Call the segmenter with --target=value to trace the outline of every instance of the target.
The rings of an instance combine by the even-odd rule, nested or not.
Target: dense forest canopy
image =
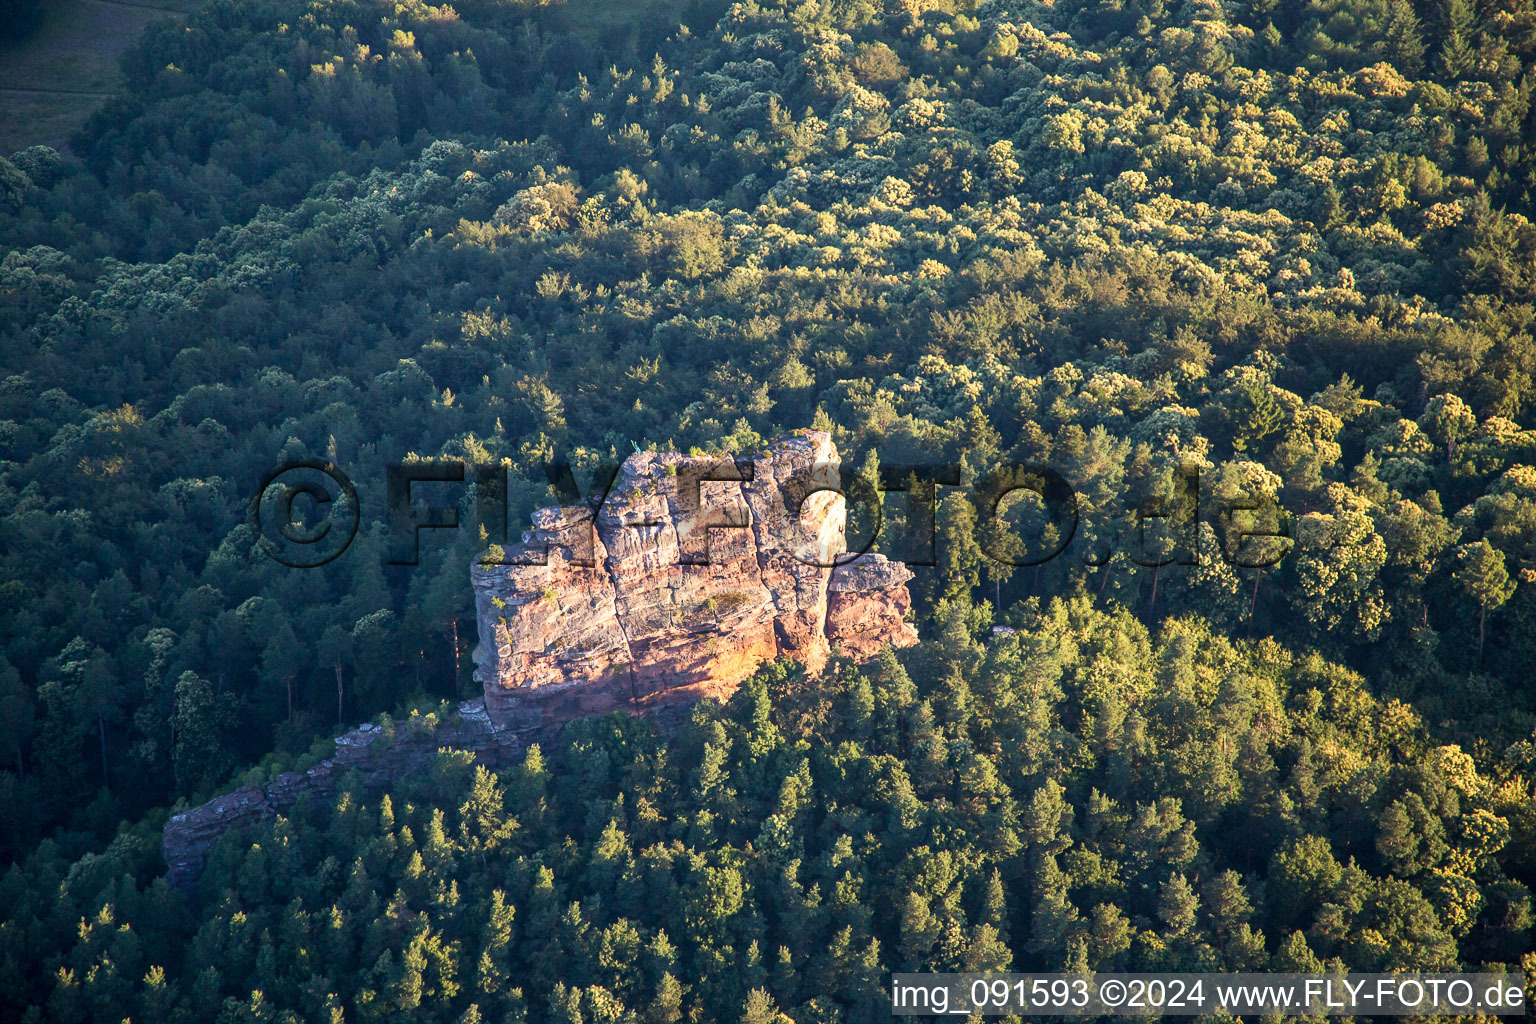
[[[1536,853],[1536,226],[1532,225],[1536,8],[1521,0],[1170,0],[708,2],[679,7],[398,0],[215,0],[182,22],[157,24],[124,59],[126,82],[63,154],[37,146],[0,160],[0,594],[0,853],[13,863],[0,888],[1,1017],[31,1020],[275,1020],[856,1021],[877,1013],[884,971],[970,967],[1231,968],[1533,966]],[[168,889],[154,839],[169,810],[320,756],[339,725],[470,696],[472,528],[423,535],[420,566],[386,565],[384,465],[416,454],[507,466],[514,529],[551,497],[542,464],[568,458],[583,475],[638,446],[738,450],[806,425],[826,429],[867,479],[884,465],[959,462],[968,482],[1013,462],[1054,466],[1080,495],[1083,521],[1063,557],[1018,570],[980,554],[1007,541],[960,491],[939,491],[937,564],[914,583],[923,645],[811,679],[781,664],[668,740],[635,721],[585,722],[529,763],[491,775],[447,754],[433,775],[297,811],[258,836],[229,836],[194,897]],[[358,483],[365,529],[341,559],[304,571],[265,558],[245,520],[251,491],[276,463],[330,458]],[[1125,510],[1172,487],[1179,465],[1198,467],[1203,495],[1262,505],[1236,523],[1201,514],[1198,564],[1138,565]],[[1239,530],[1286,530],[1273,568],[1245,570],[1220,557]],[[1016,536],[1051,546],[1044,516],[1026,499],[1007,512]]]

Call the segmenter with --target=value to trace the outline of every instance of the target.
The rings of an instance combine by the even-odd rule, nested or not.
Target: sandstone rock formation
[[[498,726],[520,731],[620,707],[641,710],[710,695],[724,697],[766,660],[784,656],[819,670],[833,645],[855,658],[868,658],[886,644],[909,645],[918,637],[903,617],[910,605],[905,566],[871,554],[843,566],[845,506],[838,487],[838,455],[827,433],[803,432],[770,445],[748,458],[691,457],[675,453],[639,453],[625,460],[595,516],[590,505],[541,509],[521,543],[507,550],[502,564],[472,568],[480,639],[474,656],[488,711]]]
[[[334,756],[303,772],[288,772],[261,786],[247,786],[169,819],[162,842],[172,884],[190,888],[220,834],[271,820],[307,795],[316,801],[334,799],[345,776],[355,770],[366,788],[376,789],[426,766],[440,746],[469,750],[484,764],[506,764],[533,742],[548,742],[570,719],[617,709],[664,716],[703,696],[726,697],[763,662],[784,655],[819,670],[833,649],[860,660],[888,645],[910,646],[918,635],[903,618],[910,605],[906,566],[869,554],[844,564],[844,514],[835,449],[826,433],[804,432],[775,443],[747,459],[694,459],[674,453],[636,454],[625,461],[595,517],[590,506],[547,508],[533,514],[533,529],[504,554],[508,564],[472,568],[480,641],[474,656],[485,699],[465,702],[449,720],[427,729],[418,721],[398,723],[391,736],[379,725],[366,725],[338,737]]]
[[[906,646],[917,641],[916,630],[902,619],[910,607],[910,595],[905,584],[914,575],[903,563],[890,561],[880,554],[866,554],[833,569],[828,583],[827,638],[842,654],[859,661],[874,657],[886,645]]]

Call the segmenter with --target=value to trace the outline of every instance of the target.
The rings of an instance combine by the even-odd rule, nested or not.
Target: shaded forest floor
[[[728,5],[720,0],[571,0],[559,7],[559,12],[552,20],[553,24],[590,45],[601,46],[615,52],[637,54],[643,61],[649,54],[637,52],[653,47],[659,39],[673,34],[683,22],[694,26],[711,25],[721,16]]]
[[[182,14],[196,6],[199,0],[58,0],[49,4],[43,25],[25,41],[0,43],[0,154],[8,154],[31,145],[44,144],[64,151],[69,138],[104,99],[120,88],[119,55],[137,39],[145,26],[158,17]]]

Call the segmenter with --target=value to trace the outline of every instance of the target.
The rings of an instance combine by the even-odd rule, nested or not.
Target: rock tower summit
[[[471,568],[480,640],[475,650],[476,678],[484,687],[486,709],[497,729],[534,730],[575,717],[623,707],[641,711],[709,696],[725,697],[764,661],[787,656],[818,670],[834,648],[857,659],[871,658],[884,645],[910,646],[918,636],[904,616],[910,606],[907,567],[874,554],[845,562],[845,503],[838,491],[838,456],[829,434],[806,431],[775,441],[747,458],[640,452],[624,460],[595,516],[589,504],[536,511],[521,543],[506,549],[503,564]]]

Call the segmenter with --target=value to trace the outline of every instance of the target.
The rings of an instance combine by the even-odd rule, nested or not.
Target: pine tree
[[[338,724],[343,721],[345,669],[353,664],[354,647],[351,633],[340,626],[333,624],[326,629],[319,643],[317,653],[323,663],[331,669],[334,676],[336,691],[336,715]]]
[[[1439,28],[1441,40],[1439,67],[1442,74],[1449,79],[1459,79],[1471,68],[1475,55],[1469,39],[1476,26],[1476,13],[1470,0],[1442,0],[1439,6]]]
[[[19,673],[9,661],[0,654],[0,741],[3,745],[5,754],[14,757],[16,779],[23,782],[26,778],[24,753],[32,734],[34,719],[32,692],[22,681]]]
[[[772,996],[763,988],[754,988],[749,993],[740,1020],[740,1024],[775,1024],[783,1018]]]
[[[285,616],[280,615],[262,655],[262,674],[267,685],[282,686],[286,695],[286,713],[289,720],[293,720],[293,682],[304,663],[304,651]]]
[[[676,1024],[682,1018],[682,990],[680,982],[668,971],[662,975],[657,985],[656,993],[646,1011],[645,1018],[649,1024]]]
[[[1053,968],[1062,965],[1068,952],[1068,941],[1076,927],[1078,912],[1068,896],[1068,879],[1058,866],[1056,856],[1037,855],[1034,875],[1030,951],[1044,956]]]
[[[794,966],[792,953],[788,947],[781,945],[777,950],[774,966],[771,973],[771,987],[778,1000],[791,1005],[795,1004],[798,991],[798,973]]]
[[[564,982],[556,982],[550,997],[550,1018],[557,1024],[583,1024],[584,1019],[580,1009],[580,1000],[581,992],[579,988],[567,987]]]
[[[488,868],[488,854],[497,851],[516,833],[519,824],[506,813],[504,796],[497,777],[482,765],[476,765],[469,796],[459,809],[459,838],[464,848],[478,855],[483,870]]]
[[[1163,884],[1160,891],[1157,909],[1158,915],[1172,936],[1183,936],[1194,928],[1199,901],[1187,877],[1182,872],[1171,875]]]
[[[729,752],[728,746],[707,743],[704,748],[703,757],[694,777],[693,798],[700,803],[710,802],[715,794],[722,790],[729,777],[726,765]]]
[[[1292,932],[1288,938],[1284,940],[1274,958],[1272,969],[1279,972],[1300,973],[1320,973],[1323,969],[1323,963],[1308,946],[1304,935],[1300,930]]]
[[[1233,440],[1233,449],[1240,453],[1248,452],[1264,439],[1279,430],[1285,419],[1284,412],[1275,400],[1268,385],[1256,384],[1243,391],[1244,406]]]
[[[434,808],[430,817],[423,846],[424,859],[435,869],[439,869],[450,862],[453,855],[454,846],[447,836],[444,813],[441,808]]]
[[[110,783],[107,740],[107,726],[121,720],[124,695],[111,660],[101,647],[76,636],[57,658],[58,672],[71,684],[69,692],[79,730],[94,732],[98,741],[102,787],[108,787]]]
[[[1006,892],[1000,872],[995,866],[989,875],[982,897],[981,921],[991,925],[997,930],[1000,937],[1006,942],[1007,911]]]
[[[1390,0],[1388,21],[1383,48],[1388,59],[1401,73],[1410,78],[1417,76],[1422,69],[1425,50],[1420,23],[1410,0]]]
[[[916,891],[909,891],[904,895],[900,921],[900,951],[907,970],[923,970],[928,961],[928,955],[938,937],[938,925],[924,896]]]
[[[515,915],[515,908],[506,901],[506,894],[500,889],[493,889],[481,940],[482,948],[478,965],[476,983],[479,992],[488,997],[495,997],[502,992],[509,975],[507,960],[509,953]]]
[[[1100,969],[1114,970],[1119,965],[1119,957],[1131,948],[1134,930],[1121,909],[1113,903],[1102,903],[1095,906],[1092,913],[1087,936],[1088,950],[1091,960]]]
[[[1382,813],[1379,820],[1376,848],[1392,869],[1400,874],[1411,874],[1419,851],[1420,841],[1415,831],[1413,822],[1402,801],[1393,801]]]
[[[193,672],[187,671],[182,673],[175,686],[175,695],[173,769],[177,788],[180,793],[189,793],[219,772],[226,759],[221,753],[216,701],[210,683]]]
[[[1324,231],[1329,231],[1339,226],[1344,220],[1344,211],[1341,194],[1334,183],[1329,182],[1325,187],[1318,203],[1317,226]]]
[[[1477,543],[1464,545],[1458,551],[1459,565],[1452,575],[1479,607],[1478,632],[1478,659],[1480,664],[1484,645],[1486,615],[1488,611],[1500,607],[1513,595],[1516,585],[1507,572],[1503,553],[1484,539]]]
[[[1237,929],[1247,921],[1252,912],[1252,906],[1245,891],[1241,878],[1236,871],[1229,870],[1219,873],[1205,888],[1205,904],[1217,937],[1225,938],[1235,933]]]

